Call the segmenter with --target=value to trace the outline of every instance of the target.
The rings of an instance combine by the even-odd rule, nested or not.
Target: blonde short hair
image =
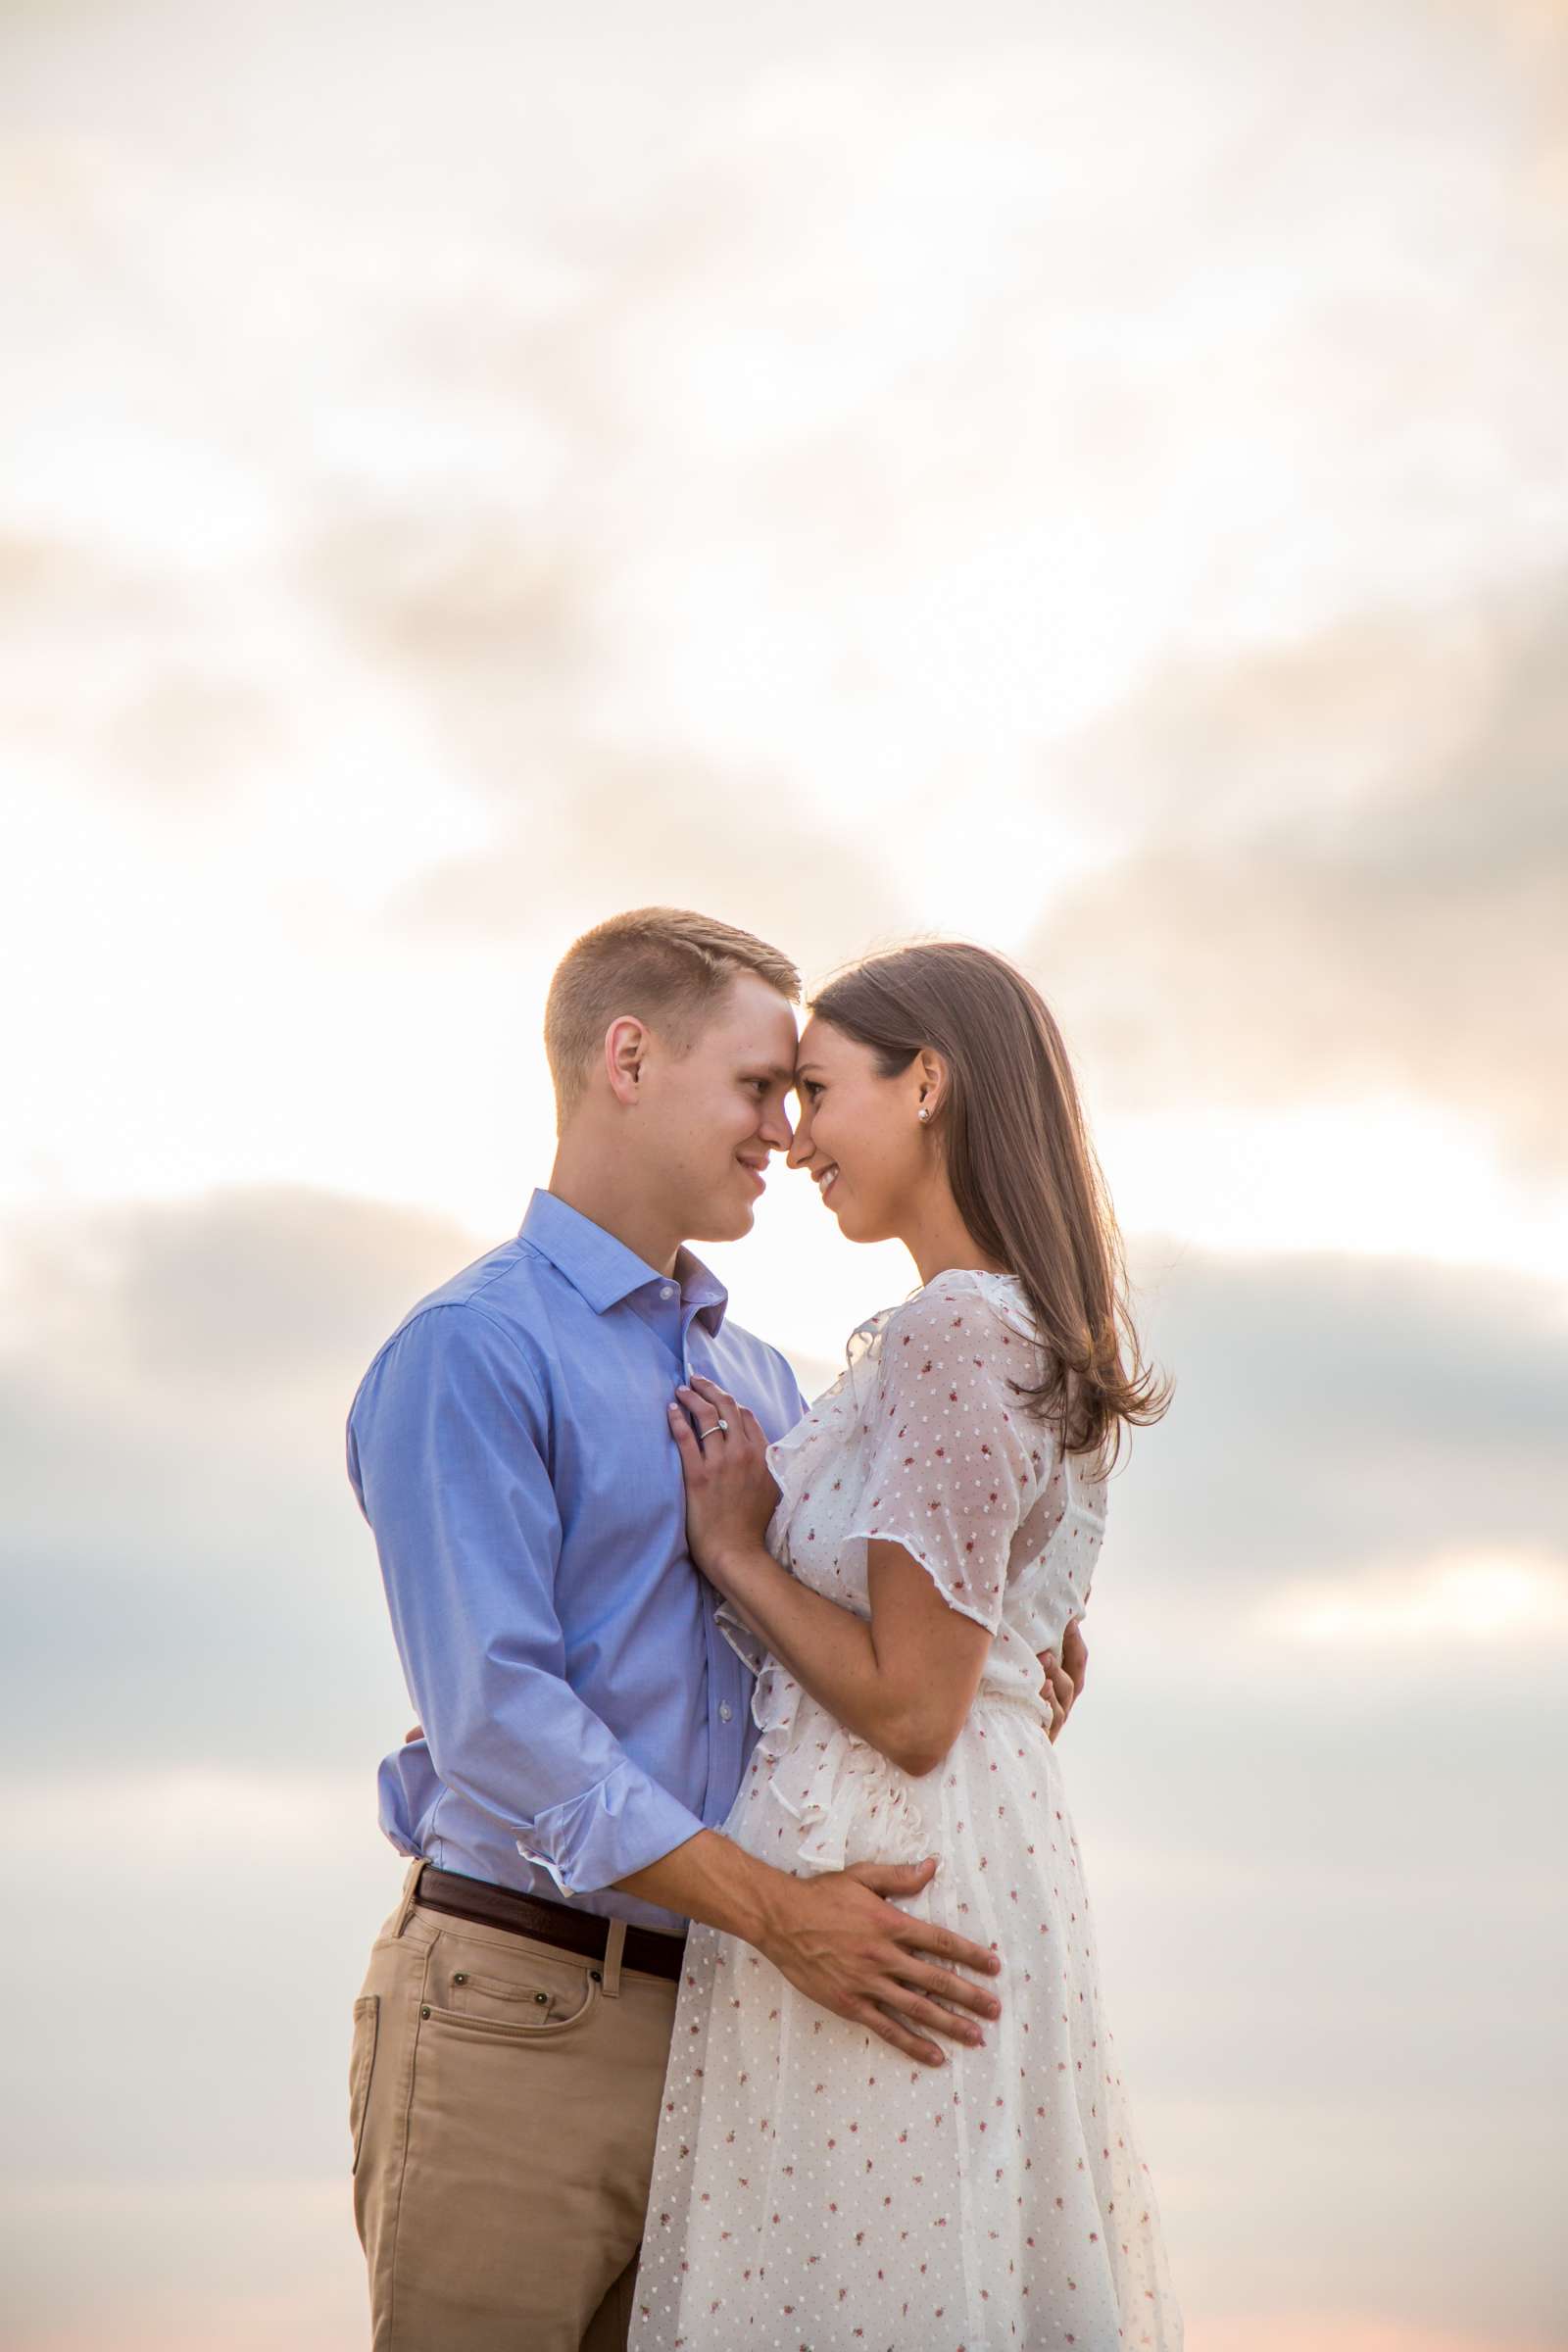
[[[747,932],[688,910],[658,906],[632,910],[608,918],[578,938],[557,966],[547,997],[545,1042],[557,1102],[558,1126],[564,1126],[586,1092],[590,1066],[612,1020],[632,1013],[658,1026],[685,1052],[738,971],[751,970],[794,1004],[802,990],[799,971],[782,953]]]

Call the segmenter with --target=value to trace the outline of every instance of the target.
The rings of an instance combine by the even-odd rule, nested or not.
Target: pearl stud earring
[[[928,1121],[930,1116],[929,1108],[924,1105],[920,1105],[918,1113],[919,1119],[923,1122]]]

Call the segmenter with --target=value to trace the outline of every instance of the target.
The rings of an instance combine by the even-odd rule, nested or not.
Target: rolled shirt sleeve
[[[523,1350],[482,1308],[459,1300],[425,1308],[394,1335],[362,1384],[349,1423],[349,1473],[374,1535],[397,1646],[440,1782],[504,1823],[520,1856],[549,1873],[565,1895],[609,1886],[672,1850],[704,1827],[700,1819],[639,1767],[565,1680],[564,1643],[554,1597],[563,1530],[548,1466],[549,1431],[544,1397]]]

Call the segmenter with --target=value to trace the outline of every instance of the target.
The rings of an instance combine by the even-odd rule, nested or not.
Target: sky
[[[539,1014],[555,959],[592,920],[641,903],[694,905],[778,941],[811,977],[900,938],[962,935],[1017,957],[1061,1020],[1127,1241],[1139,1326],[1177,1396],[1118,1473],[1088,1624],[1090,1683],[1062,1742],[1114,2026],[1197,2352],[1545,2352],[1568,2343],[1551,2196],[1564,2169],[1563,1667],[1568,1660],[1568,12],[1546,0],[1314,8],[928,5],[406,8],[33,3],[0,27],[0,755],[8,853],[0,862],[0,1454],[11,1618],[4,1699],[16,1907],[1,2224],[14,2352],[350,2352],[366,2331],[346,2176],[348,2009],[400,1869],[374,1828],[373,1765],[411,1718],[341,1436],[359,1373],[410,1302],[515,1228],[552,1152]],[[896,1247],[850,1248],[801,1178],[777,1171],[747,1242],[710,1251],[739,1315],[825,1386],[850,1328],[914,1279]]]

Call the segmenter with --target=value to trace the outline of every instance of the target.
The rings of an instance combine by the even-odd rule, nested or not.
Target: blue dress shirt
[[[688,1250],[668,1279],[552,1194],[535,1191],[520,1231],[417,1303],[377,1353],[353,1399],[347,1429],[348,1474],[375,1538],[397,1645],[424,1738],[392,1750],[379,1767],[380,1825],[394,1846],[437,1866],[642,1925],[679,1929],[685,1921],[612,1886],[727,1816],[753,1745],[752,1676],[714,1625],[715,1593],[686,1550],[683,1476],[664,1413],[677,1383],[703,1372],[749,1405],[772,1440],[807,1408],[783,1354],[726,1321],[727,1291]]]

